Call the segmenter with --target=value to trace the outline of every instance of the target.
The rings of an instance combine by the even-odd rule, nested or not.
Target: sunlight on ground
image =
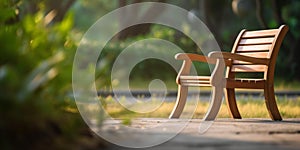
[[[105,104],[105,111],[107,111],[111,117],[116,118],[122,119],[145,118],[167,118],[171,112],[175,104],[174,102],[164,102],[159,108],[154,111],[150,113],[136,113],[126,109],[118,103],[111,97],[101,98],[101,102]],[[268,112],[265,105],[264,100],[252,100],[244,99],[242,100],[238,100],[238,107],[243,118],[269,118]],[[294,99],[278,98],[277,102],[280,112],[283,118],[300,118],[300,97]],[[201,119],[204,115],[209,105],[209,102],[199,102],[196,110],[193,116],[193,118]],[[220,111],[217,117],[220,118],[230,118],[226,103],[224,102],[221,107]],[[193,113],[194,109],[194,103],[188,102],[185,109],[189,113]],[[147,105],[156,105],[156,103],[154,102]],[[140,107],[145,107],[141,105]]]

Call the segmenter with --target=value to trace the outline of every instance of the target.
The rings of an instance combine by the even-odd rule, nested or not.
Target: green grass
[[[291,81],[289,82],[281,80],[276,80],[278,81],[275,81],[274,85],[276,90],[292,90],[290,91],[300,90],[300,82],[298,81]]]
[[[105,101],[105,111],[108,112],[111,117],[116,118],[123,119],[125,124],[130,124],[130,120],[129,122],[128,119],[139,118],[167,118],[171,112],[175,104],[174,102],[165,102],[161,104],[156,102],[147,103],[147,107],[143,104],[137,104],[136,108],[137,107],[147,108],[155,107],[155,106],[159,106],[157,109],[149,113],[136,113],[125,108],[118,103],[114,101],[111,97],[106,97],[108,98],[102,99],[102,102]],[[269,118],[268,112],[265,105],[264,100],[249,100],[243,99],[238,101],[238,107],[243,118]],[[277,100],[278,107],[283,118],[300,118],[300,96],[296,99],[292,99],[282,98]],[[188,102],[184,111],[186,113],[182,115],[189,114],[193,114],[193,118],[202,118],[204,115],[209,105],[209,102],[199,102],[196,108],[194,103]],[[220,118],[229,118],[230,116],[227,107],[226,103],[223,103],[221,107],[220,111],[217,117]],[[195,109],[197,110],[194,112]]]

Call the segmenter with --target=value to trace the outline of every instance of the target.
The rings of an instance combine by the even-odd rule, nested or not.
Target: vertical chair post
[[[279,112],[276,102],[275,97],[274,88],[273,84],[270,84],[266,83],[264,90],[265,99],[265,103],[269,114],[272,119],[273,120],[277,121],[281,121],[282,119],[282,118]]]
[[[236,101],[235,93],[235,89],[233,88],[225,88],[225,98],[227,103],[227,107],[229,111],[232,118],[236,119],[240,119],[242,118],[238,109]]]
[[[276,59],[282,42],[285,36],[288,31],[288,26],[284,25],[282,25],[279,27],[279,31],[275,36],[276,41],[273,41],[271,49],[273,50],[272,53],[269,54],[270,60],[270,62],[266,71],[264,75],[265,80],[266,80],[264,88],[265,101],[267,109],[272,120],[281,121],[282,119],[277,106],[275,98],[274,85],[274,76]]]
[[[192,61],[188,59],[187,59],[185,60],[184,60],[181,68],[177,76],[176,81],[178,85],[178,90],[176,102],[175,106],[172,111],[169,117],[170,119],[173,118],[179,118],[184,108],[186,101],[188,93],[188,87],[186,86],[182,86],[180,82],[180,76],[184,75],[188,75],[190,73],[190,69],[192,64]]]
[[[216,62],[216,65],[214,70],[212,73],[211,78],[212,92],[212,96],[211,100],[210,105],[206,114],[203,119],[203,120],[207,121],[211,121],[215,119],[220,109],[222,102],[223,95],[226,82],[224,81],[226,81],[223,74],[225,69],[225,64],[223,58],[218,58]]]
[[[224,91],[223,87],[219,86],[213,86],[212,89],[212,96],[210,104],[210,107],[209,107],[207,112],[203,119],[203,120],[208,121],[213,121],[216,117],[218,113],[222,103],[223,93],[223,89]]]
[[[178,92],[175,106],[171,113],[169,117],[170,119],[173,118],[179,118],[184,108],[186,101],[188,93],[188,88],[189,87],[185,86],[178,85]]]

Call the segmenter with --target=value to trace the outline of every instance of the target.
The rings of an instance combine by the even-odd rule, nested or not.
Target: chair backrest
[[[257,65],[239,61],[233,61],[232,65],[227,72],[227,77],[232,76],[231,74],[235,73],[236,72],[262,72],[266,75],[265,76],[266,79],[269,75],[273,76],[275,67],[275,64],[279,49],[284,37],[288,30],[288,27],[285,25],[281,25],[278,29],[274,29],[262,30],[252,31],[242,30],[238,36],[233,47],[232,52],[232,53],[236,53],[242,55],[250,56],[260,58],[266,58],[270,60],[270,64],[268,66],[264,65]]]

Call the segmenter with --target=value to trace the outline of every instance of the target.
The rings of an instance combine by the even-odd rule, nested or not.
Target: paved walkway
[[[276,122],[272,121],[269,119],[244,119],[240,120],[226,119],[217,119],[208,130],[205,134],[199,134],[198,130],[201,120],[195,119],[196,120],[191,120],[187,127],[179,134],[170,140],[157,146],[151,147],[146,149],[153,150],[181,150],[222,149],[222,150],[226,149],[230,150],[235,149],[239,150],[244,149],[250,150],[255,149],[269,149],[273,150],[282,149],[300,149],[300,118],[296,119],[285,119],[284,121]],[[187,121],[183,119],[177,119],[170,121],[167,119],[140,119],[132,123],[131,126],[139,127],[148,126],[155,126],[163,124],[168,128],[175,128]],[[122,131],[122,129],[118,128],[118,132],[122,132],[125,137],[119,137],[119,140],[128,140],[132,137],[140,136],[140,138],[147,138],[145,134]],[[154,135],[162,137],[173,132],[165,132],[167,133],[153,131]],[[113,131],[108,126],[110,125],[104,125],[103,132],[108,132],[112,135]],[[115,146],[111,146],[106,149],[122,150],[127,148]],[[114,128],[115,130],[119,123],[114,123]],[[130,141],[137,144],[140,141]],[[148,140],[156,141],[150,138]],[[164,129],[164,126],[160,127]]]

